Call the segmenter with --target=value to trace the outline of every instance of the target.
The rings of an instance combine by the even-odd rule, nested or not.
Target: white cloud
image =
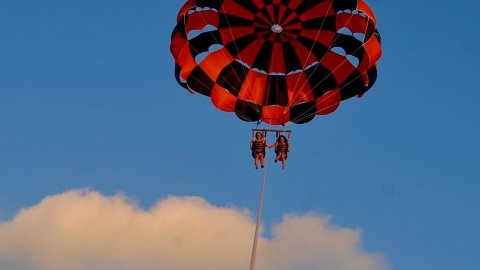
[[[0,269],[43,270],[91,270],[123,269],[148,270],[152,269],[171,270],[243,270],[248,269],[255,221],[247,211],[230,207],[217,207],[198,197],[170,197],[163,200],[147,211],[141,209],[132,201],[121,195],[106,197],[96,192],[75,190],[46,198],[37,205],[23,210],[11,221],[0,223]],[[312,214],[301,215],[286,215],[283,221],[273,227],[272,239],[261,238],[258,245],[257,269],[274,270],[381,270],[388,269],[383,255],[363,251],[360,246],[360,231],[333,226],[328,218]]]

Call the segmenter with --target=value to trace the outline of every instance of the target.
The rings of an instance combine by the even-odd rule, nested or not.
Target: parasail
[[[171,41],[171,51],[175,61],[175,73],[178,83],[192,93],[198,93],[209,97],[214,106],[222,111],[233,112],[244,121],[262,121],[271,125],[283,125],[289,122],[301,124],[311,121],[317,115],[326,115],[336,110],[342,101],[355,96],[361,96],[373,86],[377,76],[377,62],[381,55],[381,41],[373,12],[363,0],[188,0],[179,12]]]

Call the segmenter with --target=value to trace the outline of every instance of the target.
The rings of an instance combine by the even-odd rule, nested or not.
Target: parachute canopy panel
[[[363,0],[326,0],[320,1],[296,0],[189,0],[181,9],[178,15],[177,24],[172,34],[171,51],[175,59],[176,75],[179,84],[191,92],[195,92],[210,97],[214,106],[223,111],[236,113],[239,118],[245,121],[263,121],[272,125],[282,125],[288,122],[305,123],[313,119],[315,115],[324,115],[335,111],[341,101],[354,96],[361,96],[372,87],[377,75],[376,64],[381,54],[381,41],[372,10]]]

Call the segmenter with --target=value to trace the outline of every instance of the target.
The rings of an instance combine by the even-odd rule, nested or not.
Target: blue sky
[[[183,0],[163,1],[23,1],[3,0],[0,5],[0,220],[6,222],[14,218],[20,209],[34,205],[47,196],[81,188],[90,188],[109,196],[123,191],[146,209],[168,195],[201,197],[214,205],[231,205],[256,211],[261,174],[254,170],[248,147],[252,124],[239,121],[235,116],[214,109],[209,100],[199,95],[190,95],[176,83],[173,74],[173,61],[169,49],[170,35]],[[363,249],[383,253],[392,269],[424,270],[479,269],[480,264],[477,259],[480,219],[476,213],[480,207],[478,157],[480,150],[478,64],[480,59],[479,2],[473,1],[368,1],[376,14],[383,43],[383,56],[379,64],[379,78],[373,89],[360,99],[347,100],[332,116],[320,117],[305,125],[293,125],[292,149],[285,172],[277,166],[269,166],[264,218],[266,225],[278,223],[284,214],[313,212],[331,216],[333,223],[344,227],[361,229]]]

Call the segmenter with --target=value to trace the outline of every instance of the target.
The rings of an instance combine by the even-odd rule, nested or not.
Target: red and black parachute
[[[187,90],[209,96],[214,106],[223,111],[236,113],[239,118],[246,121],[263,121],[272,125],[282,125],[288,122],[301,124],[312,120],[315,115],[323,115],[333,112],[339,105],[341,101],[354,96],[361,96],[373,86],[377,76],[376,63],[381,55],[381,46],[380,35],[376,28],[376,22],[373,12],[363,0],[188,0],[178,13],[177,24],[172,34],[171,51],[175,60],[177,82]]]

